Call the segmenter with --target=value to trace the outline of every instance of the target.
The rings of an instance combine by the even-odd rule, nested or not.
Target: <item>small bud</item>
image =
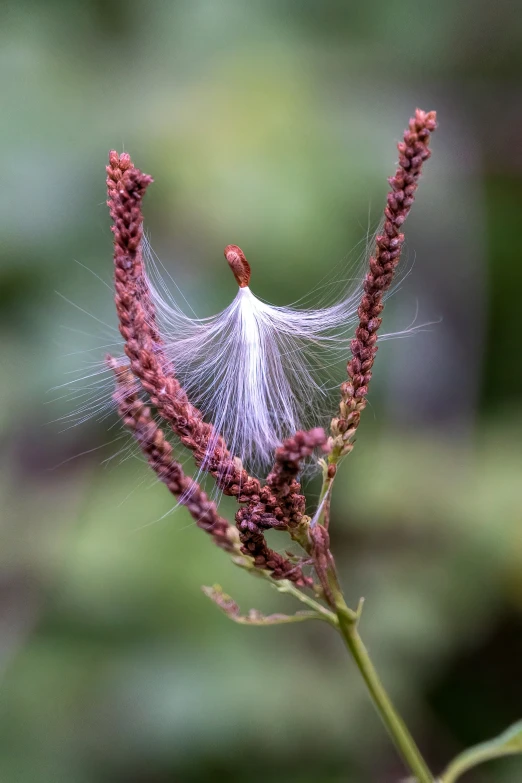
[[[227,245],[224,251],[225,257],[229,265],[240,288],[248,287],[250,280],[251,271],[250,266],[242,250],[237,245]]]

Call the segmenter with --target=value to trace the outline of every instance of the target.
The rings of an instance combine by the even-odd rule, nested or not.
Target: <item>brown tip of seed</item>
[[[228,245],[225,247],[224,254],[226,259],[240,288],[246,288],[249,284],[251,272],[250,266],[242,250],[237,245]]]

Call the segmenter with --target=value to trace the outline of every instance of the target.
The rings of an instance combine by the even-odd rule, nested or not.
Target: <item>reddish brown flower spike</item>
[[[118,412],[124,424],[132,433],[151,467],[180,503],[186,507],[198,526],[209,534],[219,547],[231,553],[237,552],[234,537],[229,533],[232,529],[228,522],[219,515],[215,503],[209,499],[196,481],[185,474],[181,466],[172,456],[172,448],[166,439],[163,430],[156,425],[151,409],[140,398],[136,390],[136,379],[129,368],[108,355],[107,364],[114,373],[116,380],[116,390],[113,397],[118,407]]]
[[[397,145],[399,154],[398,167],[394,175],[388,180],[391,187],[384,212],[385,220],[382,231],[376,238],[376,244],[363,285],[364,291],[358,311],[359,321],[351,347],[352,356],[347,366],[348,382],[342,383],[339,416],[332,421],[332,434],[334,438],[334,449],[341,455],[347,453],[352,448],[354,435],[359,423],[361,413],[365,406],[374,361],[377,350],[377,333],[382,321],[381,315],[384,308],[383,299],[384,293],[390,288],[404,241],[404,235],[400,230],[408,215],[413,202],[423,164],[432,155],[429,146],[430,136],[436,127],[436,113],[417,109],[404,134],[403,140]]]
[[[248,287],[250,281],[251,269],[249,264],[242,250],[237,245],[228,245],[225,247],[224,254],[226,259],[240,288]]]
[[[141,200],[152,178],[135,168],[129,156],[111,151],[107,171],[108,203],[113,220],[116,306],[126,353],[130,361],[130,369],[162,418],[180,438],[182,444],[193,452],[198,466],[213,476],[224,494],[236,496],[239,503],[248,503],[249,525],[240,526],[247,509],[240,508],[236,520],[240,535],[243,553],[252,556],[257,567],[270,570],[277,579],[287,578],[299,585],[309,584],[312,580],[303,576],[300,568],[285,557],[271,550],[264,541],[263,530],[273,527],[284,529],[300,510],[299,502],[295,498],[291,509],[279,510],[278,517],[274,516],[278,501],[268,487],[264,490],[265,499],[261,500],[262,487],[259,480],[248,475],[240,461],[229,452],[225,442],[210,423],[204,421],[201,412],[191,404],[164,355],[154,310],[144,270],[140,244],[142,233]],[[123,408],[119,404],[120,415],[127,427],[133,431],[154,470],[175,495],[185,497],[187,485],[190,489],[186,505],[200,527],[208,530],[224,549],[229,537],[222,538],[222,522],[211,528],[205,526],[210,513],[207,501],[197,484],[181,476],[179,465],[170,459],[167,444],[158,450],[155,438],[163,439],[148,421],[150,417],[140,400],[129,397]],[[226,248],[225,254],[241,288],[248,285],[250,268],[240,248],[231,245]],[[260,527],[254,520],[253,509],[263,519],[264,527]]]

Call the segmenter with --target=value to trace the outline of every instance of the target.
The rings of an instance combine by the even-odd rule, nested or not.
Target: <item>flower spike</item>
[[[156,326],[156,315],[143,265],[141,245],[143,220],[141,210],[141,201],[152,178],[135,168],[129,156],[110,151],[107,171],[108,203],[113,221],[116,306],[120,324],[120,331],[125,341],[125,351],[130,361],[132,370],[162,417],[180,438],[182,443],[194,453],[197,465],[214,476],[224,494],[247,498],[259,491],[259,482],[249,476],[240,463],[229,452],[223,439],[211,424],[204,422],[202,413],[190,403],[184,390],[174,375]]]
[[[394,176],[388,180],[391,187],[384,212],[385,220],[382,233],[376,237],[376,248],[370,260],[364,283],[364,292],[358,309],[359,323],[350,346],[352,355],[347,367],[348,380],[342,384],[339,416],[332,421],[331,430],[333,436],[331,461],[334,462],[353,448],[353,440],[362,412],[366,406],[366,397],[377,350],[377,334],[382,321],[381,315],[384,308],[383,299],[384,293],[390,288],[399,259],[405,236],[400,232],[412,206],[423,164],[432,155],[429,146],[430,136],[436,127],[436,113],[417,109],[404,134],[404,140],[398,144],[399,164]]]
[[[219,515],[215,505],[202,490],[198,483],[184,473],[180,464],[172,458],[172,449],[160,427],[155,424],[150,408],[141,401],[135,389],[135,380],[130,370],[112,357],[108,355],[107,363],[114,373],[116,380],[116,388],[114,399],[117,405],[119,414],[125,426],[131,431],[151,466],[160,479],[181,504],[187,508],[199,527],[209,533],[219,547],[231,553],[238,553],[237,531]]]
[[[215,478],[219,487],[225,494],[233,495],[250,509],[261,509],[265,527],[261,528],[252,523],[249,530],[240,531],[243,553],[252,557],[256,567],[271,571],[276,579],[286,578],[300,585],[311,584],[311,580],[303,576],[300,568],[283,556],[271,550],[265,542],[263,530],[269,527],[285,528],[282,522],[274,517],[274,503],[269,504],[270,493],[264,502],[260,499],[262,489],[259,480],[248,475],[240,461],[230,454],[223,439],[211,424],[205,422],[200,411],[190,403],[165,356],[161,339],[157,329],[155,311],[143,265],[141,248],[142,228],[141,200],[152,179],[134,167],[129,156],[110,152],[107,181],[110,213],[113,218],[116,306],[130,367],[163,419],[168,422],[183,444],[194,453],[196,464]],[[158,475],[195,517],[205,509],[200,526],[204,526],[207,516],[217,513],[197,484],[183,474],[179,465],[170,459],[170,447],[160,430],[154,426],[150,412],[135,393],[135,384],[131,385],[132,374],[129,370],[121,370],[115,360],[109,359],[109,364],[116,374],[122,400],[118,402],[120,415],[127,427],[131,429]],[[224,548],[222,523],[212,517],[210,532]],[[233,261],[241,264],[243,279],[249,266],[238,247]],[[237,514],[238,527],[244,509]]]

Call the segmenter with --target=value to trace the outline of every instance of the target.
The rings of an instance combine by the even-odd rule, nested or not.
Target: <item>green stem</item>
[[[335,628],[339,630],[339,623],[336,614],[332,612],[307,595],[294,586],[290,581],[286,580],[275,581],[271,580],[273,587],[280,592],[292,595],[317,613],[319,619],[323,619]]]
[[[419,783],[434,783],[434,779],[420,752],[402,719],[395,709],[383,686],[357,630],[357,622],[353,620],[353,615],[342,599],[337,605],[337,614],[339,621],[339,630],[365,682],[375,707],[404,761]]]
[[[434,783],[434,779],[415,742],[404,722],[393,705],[374,667],[367,650],[362,641],[357,629],[362,607],[362,601],[356,613],[347,607],[337,577],[333,561],[326,574],[335,605],[331,602],[336,612],[339,624],[338,629],[366,685],[375,707],[396,747],[408,768],[413,774],[417,783]],[[323,481],[320,496],[320,503],[326,498],[318,523],[328,527],[329,517],[329,498],[325,497],[331,491],[336,471],[329,475],[328,466],[337,466],[344,452],[339,446],[333,449],[328,458],[323,464]]]
[[[326,494],[331,493],[332,486],[335,478],[335,472],[331,477],[328,473],[328,467],[331,465],[337,466],[338,459],[330,460],[331,454],[328,461],[321,461],[323,468],[323,479],[319,497],[318,506],[322,509],[317,520],[317,524],[323,525],[328,529],[330,512],[330,497],[326,498]]]
[[[453,783],[467,771],[484,762],[501,757],[505,754],[497,750],[485,749],[473,757],[465,757],[459,759],[450,766],[440,778],[440,783]]]

